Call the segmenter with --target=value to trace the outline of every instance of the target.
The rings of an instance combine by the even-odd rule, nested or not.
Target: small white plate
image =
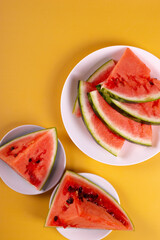
[[[19,175],[11,168],[4,162],[0,159],[0,176],[6,185],[7,185],[12,189],[17,192],[28,195],[34,195],[41,194],[49,190],[55,186],[57,184],[61,177],[64,171],[66,164],[66,158],[64,149],[59,139],[58,142],[58,146],[57,153],[54,165],[50,175],[42,190],[38,190]],[[8,132],[2,139],[0,143],[0,145],[3,145],[11,140],[29,133],[37,131],[43,129],[42,127],[34,125],[22,125]]]
[[[57,229],[61,235],[62,234],[65,237],[70,240],[99,240],[103,238],[109,234],[113,230],[105,230],[87,229],[69,228],[65,229],[62,227],[58,227]],[[79,173],[79,175],[83,176],[88,179],[100,186],[102,188],[109,193],[112,197],[116,199],[119,204],[120,202],[120,200],[118,195],[115,189],[114,188],[108,181],[101,177],[97,175],[89,173]],[[49,204],[49,208],[51,205],[51,204],[56,188],[55,188],[51,196]]]
[[[81,118],[76,118],[72,113],[74,102],[77,94],[77,90],[78,80],[86,80],[97,68],[110,59],[119,60],[119,59],[127,47],[129,47],[151,70],[151,76],[160,79],[160,60],[156,57],[150,53],[146,51],[139,48],[128,46],[111,46],[96,51],[92,53],[80,61],[73,69],[69,75],[65,83],[62,91],[61,100],[61,113],[63,122],[67,132],[72,140],[79,149],[87,155],[92,158],[100,162],[111,165],[115,165],[119,166],[130,165],[136,164],[144,161],[150,158],[159,152],[160,146],[160,126],[153,126],[153,147],[148,147],[144,146],[125,141],[124,145],[118,157],[113,156],[112,154],[108,152],[95,142],[91,135],[88,131],[83,122]]]

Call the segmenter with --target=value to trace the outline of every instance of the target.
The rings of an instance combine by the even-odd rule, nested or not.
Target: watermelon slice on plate
[[[124,116],[109,105],[108,103],[111,99],[108,97],[106,97],[107,101],[104,100],[104,99],[97,90],[95,90],[89,93],[88,94],[89,100],[94,110],[97,114],[106,124],[111,130],[130,141],[140,144],[150,146],[152,145],[152,129],[150,125],[145,125],[147,124],[140,123],[128,118],[128,117]]]
[[[68,228],[66,227],[75,228],[99,229],[114,230],[133,230],[133,225],[131,221],[128,216],[115,199],[107,192],[86,178],[81,176],[80,175],[70,171],[66,171],[53,197],[50,209],[47,217],[45,226],[59,227]]]
[[[79,91],[78,95],[81,112],[82,113],[82,117],[87,128],[91,134],[98,144],[100,144],[102,147],[116,156],[117,156],[121,149],[124,143],[124,139],[113,132],[107,127],[95,113],[92,108],[90,104],[88,99],[87,94],[92,91],[96,87],[93,87],[91,83],[83,81],[79,81]]]
[[[113,61],[112,59],[108,61],[98,68],[86,81],[92,83],[93,86],[95,86],[107,79],[113,69],[115,65],[115,61]],[[77,96],[75,101],[73,109],[73,113],[76,117],[80,117],[81,116],[81,112],[79,106],[78,100],[78,96]]]
[[[103,95],[109,94],[112,97],[120,101],[135,102],[147,102],[156,100],[160,98],[160,81],[154,78],[150,78],[150,70],[133,52],[130,48],[126,48],[126,49],[113,70],[107,80],[103,83],[97,86],[97,88],[101,93]]]
[[[5,144],[0,147],[0,159],[6,163],[21,176],[31,184],[38,190],[41,190],[46,182],[49,176],[54,164],[57,152],[58,141],[56,128],[48,128],[50,129],[45,129],[30,133],[26,135],[17,138]]]

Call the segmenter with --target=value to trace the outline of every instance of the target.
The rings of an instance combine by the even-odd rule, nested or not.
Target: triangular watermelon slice
[[[95,89],[95,87],[93,87],[91,83],[82,81],[79,81],[79,95],[78,93],[79,99],[79,103],[82,115],[82,117],[86,126],[88,130],[96,141],[99,144],[105,149],[111,153],[116,156],[118,155],[124,143],[124,139],[113,132],[107,127],[95,113],[92,108],[89,102],[87,94]]]
[[[11,141],[0,147],[0,159],[7,163],[11,167],[20,175],[26,180],[33,185],[39,190],[41,190],[48,178],[55,161],[57,150],[58,141],[56,128],[50,128],[31,133],[15,139]]]
[[[60,227],[86,228],[91,229],[131,230],[133,230],[133,226],[129,218],[125,212],[114,198],[101,188],[97,185],[85,178],[75,173],[70,171],[66,171],[59,185],[53,198],[51,206],[47,217],[45,226]]]
[[[111,60],[108,61],[98,68],[86,81],[87,82],[93,83],[91,84],[94,86],[95,86],[107,79],[113,69],[115,65],[115,61],[111,59]],[[81,112],[79,106],[78,97],[77,95],[74,105],[73,110],[73,114],[77,117],[81,117]]]
[[[107,80],[103,83],[97,86],[98,91],[99,91],[104,95],[108,94],[112,97],[120,101],[135,102],[147,102],[159,99],[160,97],[160,81],[156,79],[152,78],[150,78],[150,70],[132,51],[128,48],[127,48],[111,73]]]
[[[151,146],[152,144],[152,129],[150,125],[145,125],[147,124],[140,123],[128,118],[128,117],[124,116],[113,108],[107,103],[107,101],[111,101],[110,100],[109,96],[108,99],[106,97],[106,101],[104,99],[97,90],[90,92],[88,95],[90,102],[94,110],[97,114],[106,124],[110,129],[128,140],[139,144]]]

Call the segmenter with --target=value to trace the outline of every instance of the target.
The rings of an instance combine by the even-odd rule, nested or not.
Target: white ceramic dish
[[[159,152],[160,146],[160,126],[153,126],[153,146],[149,147],[143,146],[126,141],[118,157],[113,156],[112,154],[108,152],[95,142],[85,126],[81,118],[76,118],[72,113],[74,103],[77,93],[77,88],[78,80],[86,80],[95,70],[109,59],[113,59],[117,61],[121,56],[125,49],[128,47],[151,69],[151,76],[160,79],[160,60],[156,57],[150,53],[146,51],[139,48],[128,46],[111,46],[96,51],[92,53],[80,61],[74,68],[69,75],[65,83],[62,91],[61,100],[61,113],[63,122],[67,132],[72,140],[79,149],[87,155],[92,158],[100,162],[111,165],[115,165],[120,166],[136,164],[144,161],[150,158]]]
[[[83,229],[69,228],[65,229],[61,227],[58,227],[57,229],[59,233],[63,235],[65,237],[70,240],[99,240],[103,238],[109,234],[110,232],[111,234],[111,230],[101,230]],[[113,187],[108,181],[101,177],[97,175],[89,173],[78,173],[81,175],[85,177],[98,185],[106,191],[114,198],[120,203],[119,197],[116,191]],[[51,196],[49,204],[49,208],[51,205],[51,204],[56,188],[55,188]]]
[[[47,181],[42,190],[38,190],[19,175],[11,168],[5,163],[1,160],[0,161],[0,176],[6,185],[7,185],[12,189],[17,192],[28,195],[34,195],[41,194],[49,190],[55,186],[61,177],[64,171],[66,164],[66,158],[64,149],[59,139],[58,141],[58,147],[56,159],[53,168],[49,177]],[[42,127],[34,125],[22,125],[8,132],[2,139],[0,143],[0,145],[2,145],[17,137],[23,136],[23,135],[43,129]]]

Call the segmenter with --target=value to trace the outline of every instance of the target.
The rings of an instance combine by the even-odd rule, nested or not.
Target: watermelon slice
[[[112,132],[97,116],[94,112],[89,102],[87,95],[87,93],[95,89],[95,87],[93,87],[91,83],[82,81],[79,81],[79,102],[82,115],[82,117],[87,128],[93,137],[97,142],[99,144],[104,148],[111,153],[116,156],[118,155],[123,145],[124,141],[125,140],[121,137]]]
[[[86,81],[92,83],[94,87],[95,86],[107,79],[107,78],[113,69],[115,65],[115,63],[112,59],[110,60],[105,63],[94,72]],[[73,110],[73,114],[77,116],[75,117],[79,117],[81,116],[81,112],[79,106],[78,99],[78,95],[77,97],[74,104]]]
[[[50,128],[31,133],[15,139],[0,147],[0,159],[7,163],[11,167],[20,175],[26,180],[33,185],[39,190],[41,190],[48,178],[52,168],[54,164],[57,151],[57,147],[58,143],[56,128]]]
[[[110,97],[110,101],[108,103],[115,109],[124,115],[136,121],[145,123],[150,124],[160,124],[160,100],[153,101],[144,103],[124,103],[111,98]]]
[[[70,171],[66,171],[59,185],[53,198],[51,206],[47,217],[45,226],[60,227],[86,228],[91,229],[96,229],[129,230],[133,230],[133,226],[129,218],[125,212],[114,198],[113,198],[105,191],[97,185],[85,178],[75,173]]]
[[[156,79],[152,78],[150,78],[150,70],[132,51],[128,48],[127,48],[106,81],[98,86],[97,85],[97,89],[101,92],[101,94],[107,95],[105,94],[110,94],[110,96],[120,101],[135,102],[147,102],[156,100],[160,98],[160,81]]]
[[[88,95],[90,102],[92,105],[95,112],[96,112],[112,131],[115,131],[116,133],[130,141],[140,144],[145,145],[151,146],[152,144],[152,129],[150,125],[148,125],[141,123],[135,122],[135,121],[124,116],[111,107],[104,99],[97,90],[90,92]]]

